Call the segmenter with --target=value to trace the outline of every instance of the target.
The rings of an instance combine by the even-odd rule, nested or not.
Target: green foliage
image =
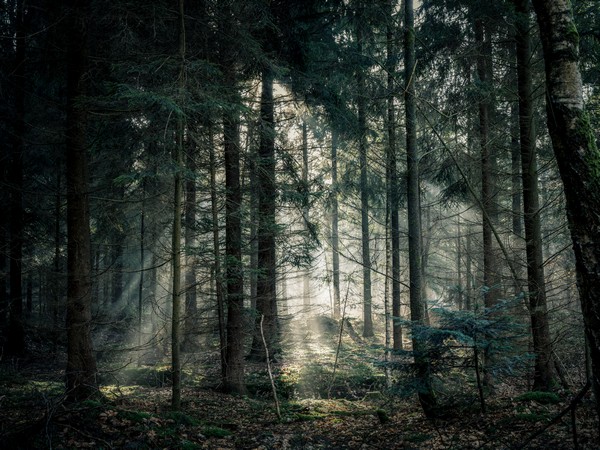
[[[431,308],[431,314],[436,326],[415,326],[409,321],[404,321],[402,325],[427,344],[425,349],[431,372],[434,376],[434,389],[443,396],[447,405],[458,406],[459,403],[470,404],[476,392],[476,378],[475,367],[478,355],[483,355],[484,351],[494,354],[493,364],[485,367],[494,376],[524,376],[531,358],[527,353],[518,350],[518,341],[527,331],[511,317],[510,310],[520,298],[509,301],[505,301],[492,308],[485,309],[481,312],[459,311],[446,308]],[[413,372],[413,351],[398,351],[396,361],[391,364],[398,378],[394,391],[403,396],[414,395],[421,387],[421,382]]]
[[[208,425],[202,428],[202,434],[207,437],[214,437],[221,438],[229,436],[232,434],[229,430],[212,425]]]
[[[120,410],[118,414],[119,418],[131,421],[137,423],[141,423],[148,419],[152,417],[149,413],[141,411]]]
[[[167,419],[173,420],[176,425],[191,426],[195,426],[199,425],[199,421],[195,418],[188,415],[183,412],[179,411],[172,411],[165,414],[164,417]]]
[[[537,403],[545,405],[552,404],[557,404],[561,402],[560,398],[557,394],[552,392],[536,391],[530,391],[516,397],[516,401],[525,402],[533,401]]]

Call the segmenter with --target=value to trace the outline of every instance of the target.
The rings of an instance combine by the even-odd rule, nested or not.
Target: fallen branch
[[[262,340],[264,347],[266,356],[266,360],[267,368],[272,388],[273,395],[276,407],[277,418],[281,421],[282,419],[278,397],[273,375],[272,373],[269,352],[267,344],[264,333],[263,323],[264,319],[264,315],[261,315],[260,325],[260,329]]]
[[[589,390],[591,386],[589,379],[578,394],[574,397],[566,408],[565,408],[548,423],[542,428],[531,435],[515,448],[520,449],[525,448],[529,443],[544,433],[550,427],[557,424],[567,413],[571,412],[572,414],[573,427],[574,427],[574,412],[578,404]],[[577,441],[576,429],[573,428],[573,435],[575,446],[575,448],[578,448]]]

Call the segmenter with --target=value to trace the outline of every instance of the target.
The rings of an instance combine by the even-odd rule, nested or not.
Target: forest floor
[[[486,399],[486,414],[482,414],[477,396],[465,390],[451,401],[446,397],[443,418],[427,419],[414,396],[404,396],[383,386],[380,369],[370,370],[352,345],[350,335],[344,346],[352,351],[338,353],[339,367],[333,377],[331,371],[332,347],[322,348],[314,341],[304,349],[304,360],[274,366],[281,412],[278,417],[268,374],[262,364],[249,364],[247,381],[249,390],[247,397],[221,394],[214,383],[219,377],[212,361],[209,366],[198,360],[187,361],[181,411],[171,411],[168,365],[140,366],[134,363],[105,373],[100,381],[102,397],[75,405],[65,405],[63,380],[64,354],[38,354],[22,360],[0,360],[0,449],[70,449],[83,448],[106,449],[463,449],[599,449],[598,422],[589,391],[578,404],[574,418],[568,413],[556,419],[566,409],[578,391],[565,391],[551,397],[506,390]]]

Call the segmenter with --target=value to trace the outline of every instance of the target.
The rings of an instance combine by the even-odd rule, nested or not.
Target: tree
[[[266,355],[263,343],[263,332],[270,354],[276,354],[279,344],[279,328],[277,311],[276,282],[276,215],[275,146],[275,131],[273,91],[274,75],[270,67],[264,67],[262,75],[262,86],[260,108],[260,141],[256,164],[257,176],[258,210],[258,221],[257,238],[258,244],[257,277],[257,297],[256,301],[257,313],[255,331],[251,355],[253,359],[264,360]]]
[[[420,402],[426,415],[431,416],[435,415],[436,400],[431,383],[431,376],[427,353],[427,344],[417,330],[425,324],[422,260],[422,245],[420,199],[419,154],[417,146],[416,135],[415,81],[414,79],[416,62],[415,48],[414,12],[412,0],[405,0],[404,7],[404,89],[406,132],[407,173],[407,203],[408,225],[410,303],[411,320],[413,329],[412,336],[412,342],[416,375],[420,386],[418,394]]]
[[[396,90],[396,69],[397,57],[395,41],[395,29],[393,21],[394,0],[388,0],[387,11],[386,49],[387,57],[386,65],[387,77],[387,158],[389,186],[391,241],[392,276],[392,304],[393,336],[393,346],[395,350],[402,349],[402,328],[399,320],[401,316],[400,281],[400,234],[399,211],[399,200],[400,190],[397,167],[396,130],[396,110],[395,106]]]
[[[355,20],[356,50],[360,63],[356,71],[356,80],[357,92],[356,97],[358,144],[359,150],[360,184],[361,227],[363,281],[363,337],[372,337],[374,334],[372,318],[371,265],[371,260],[369,226],[369,193],[367,151],[367,136],[366,85],[365,81],[366,73],[363,61],[363,51],[366,28],[364,13],[365,5],[358,0]]]
[[[66,376],[67,398],[73,401],[81,401],[97,393],[96,373],[97,369],[92,346],[91,331],[91,251],[89,213],[86,130],[87,116],[85,108],[81,103],[81,99],[85,92],[85,76],[87,68],[87,54],[86,43],[89,2],[81,0],[71,0],[68,4],[66,23],[67,45],[67,87],[65,156],[67,168],[67,251],[68,255],[67,270],[67,314],[66,318],[67,338],[67,361]]]
[[[600,172],[600,153],[584,106],[582,80],[579,62],[579,38],[572,14],[571,3],[567,0],[532,0],[540,32],[545,63],[546,85],[547,123],[565,192],[568,221],[575,254],[578,285],[586,335],[588,342],[593,376],[591,381],[595,394],[597,411],[600,419],[600,272],[597,267],[600,256]]]
[[[242,194],[240,182],[239,113],[238,109],[239,99],[236,61],[234,51],[235,43],[225,38],[221,43],[221,66],[224,87],[228,95],[227,99],[229,103],[223,111],[223,141],[225,164],[225,185],[226,189],[225,210],[225,284],[227,309],[226,352],[226,367],[224,383],[224,390],[232,393],[243,394],[246,390],[244,380],[244,310],[241,221]],[[236,26],[231,15],[231,3],[224,9],[220,25],[222,36],[228,36],[228,32]]]
[[[24,18],[25,10],[23,0],[18,0],[15,6],[15,49],[14,74],[12,81],[14,92],[14,123],[12,133],[12,151],[8,176],[10,199],[10,215],[9,224],[10,234],[9,257],[10,285],[9,321],[7,345],[8,352],[14,354],[22,354],[25,349],[25,336],[23,318],[22,275],[23,239],[23,159],[25,124],[25,41]]]
[[[539,201],[537,163],[535,145],[534,115],[532,89],[530,38],[530,9],[528,0],[514,0],[517,14],[515,26],[516,30],[517,67],[518,77],[520,146],[524,217],[523,221],[525,230],[527,267],[529,309],[535,357],[535,365],[533,390],[551,390],[555,385],[552,350],[548,319],[544,270],[544,261],[542,251],[541,213]]]

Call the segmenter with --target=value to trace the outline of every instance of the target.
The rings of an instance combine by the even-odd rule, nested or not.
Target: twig
[[[264,347],[266,356],[266,360],[267,368],[272,388],[273,395],[276,407],[277,418],[281,421],[282,419],[278,397],[276,388],[271,368],[269,352],[267,344],[264,333],[263,323],[264,319],[264,314],[262,314],[260,322],[260,329],[262,340]]]
[[[560,421],[565,415],[571,411],[573,415],[572,418],[574,424],[574,412],[578,404],[589,390],[591,386],[589,379],[585,385],[578,394],[574,397],[566,408],[565,408],[548,423],[542,428],[531,435],[523,441],[520,445],[515,448],[520,449],[525,448],[528,444],[536,438],[543,434],[547,429],[556,424],[560,422]],[[577,448],[577,440],[576,431],[577,430],[573,429],[575,448]]]
[[[331,391],[335,380],[338,362],[339,354],[341,346],[345,319],[345,314],[348,296],[349,296],[350,280],[348,280],[347,285],[347,289],[346,294],[344,299],[344,303],[343,307],[338,340],[338,345],[337,345],[332,376],[331,382],[329,386],[328,393],[328,398],[332,397],[331,396]]]

